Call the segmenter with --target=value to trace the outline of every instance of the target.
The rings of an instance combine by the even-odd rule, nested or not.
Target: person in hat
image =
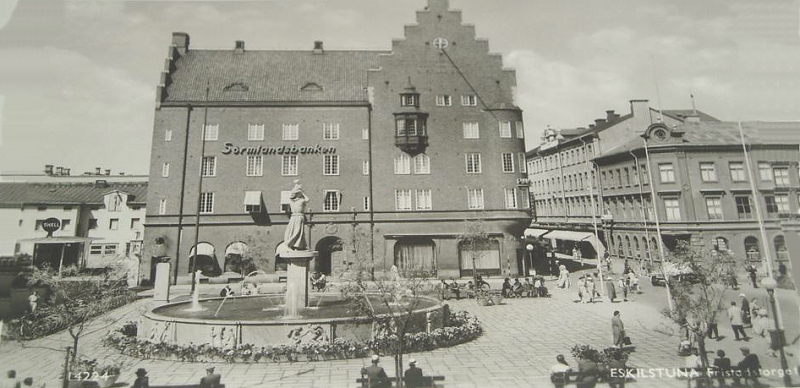
[[[566,361],[564,356],[560,354],[556,356],[557,363],[550,368],[550,378],[556,388],[563,388],[565,384],[569,382],[569,372],[573,371],[570,366]]]
[[[136,378],[132,386],[132,388],[149,388],[149,379],[147,376],[147,371],[143,368],[139,368],[135,373],[137,377]]]
[[[371,358],[371,364],[369,367],[365,367],[361,369],[361,375],[366,377],[368,381],[368,388],[383,388],[392,386],[384,369],[378,365],[380,358],[378,355],[373,355]]]
[[[217,388],[221,387],[221,375],[214,373],[215,367],[211,366],[206,369],[207,375],[202,378],[199,384],[200,388]]]
[[[404,373],[404,378],[405,386],[409,388],[416,388],[425,386],[423,379],[423,374],[421,369],[417,367],[417,361],[413,358],[409,360],[409,367]]]
[[[757,355],[750,353],[750,349],[747,347],[741,347],[740,350],[742,352],[743,358],[737,365],[745,381],[745,385],[756,387],[761,386],[760,382],[757,380],[760,375],[761,366]],[[734,384],[737,386],[741,385],[737,376],[734,380]],[[748,381],[753,383],[748,385]]]
[[[745,327],[752,327],[752,318],[749,301],[743,293],[739,295],[741,301],[740,306],[742,318],[743,323]]]

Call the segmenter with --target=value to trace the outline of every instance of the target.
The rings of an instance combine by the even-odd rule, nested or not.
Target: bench
[[[436,375],[430,376],[423,376],[422,380],[423,384],[421,387],[428,388],[435,388],[435,381],[444,381],[446,376]],[[388,388],[391,387],[395,387],[396,379],[392,377],[388,377],[385,381],[377,381],[375,386]],[[366,377],[362,377],[355,380],[360,384],[359,387],[364,388],[370,388],[370,379]]]
[[[687,377],[687,387],[691,387],[691,381],[698,381],[695,387],[701,387],[703,384],[701,379],[716,380],[724,379],[725,380],[731,379],[734,383],[734,385],[739,385],[740,380],[758,376],[752,376],[745,370],[743,370],[733,364],[728,370],[724,371],[718,370],[712,366],[709,366],[708,369],[698,368],[694,368],[682,367],[677,369],[687,376],[679,375],[679,377]],[[710,369],[711,373],[707,373]],[[708,384],[704,386],[711,386]]]

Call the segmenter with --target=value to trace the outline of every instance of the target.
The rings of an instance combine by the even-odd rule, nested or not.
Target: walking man
[[[727,311],[732,328],[735,337],[735,341],[739,341],[742,339],[746,340],[749,339],[744,331],[742,317],[740,308],[738,308],[735,301],[732,301],[730,306]]]
[[[619,311],[614,311],[612,319],[612,323],[613,345],[623,349],[624,346],[624,340],[625,334],[623,322],[621,320]]]

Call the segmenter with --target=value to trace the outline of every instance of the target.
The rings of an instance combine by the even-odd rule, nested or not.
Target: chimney
[[[107,176],[111,174],[111,169],[105,169],[105,175],[107,175]]]
[[[173,32],[172,37],[172,44],[180,55],[185,55],[189,48],[189,43],[190,39],[188,34],[183,32]]]
[[[53,170],[54,166],[51,164],[47,164],[46,166],[45,164],[45,169],[44,171],[46,175],[51,175],[53,174]]]
[[[316,41],[314,42],[314,46],[313,53],[316,54],[323,54],[324,52],[323,45],[323,41]]]
[[[607,114],[606,121],[610,123],[611,122],[618,116],[616,114],[615,116],[614,110],[607,110],[606,113]]]
[[[243,54],[245,50],[245,42],[241,40],[237,40],[235,43],[234,54]]]
[[[57,166],[59,167],[55,167],[55,175],[62,175],[63,173],[63,167]]]
[[[95,180],[94,186],[97,187],[103,187],[101,188],[109,187],[109,185],[107,180]]]
[[[101,175],[101,168],[99,167],[95,167],[95,175]]]
[[[595,119],[595,123],[597,127],[599,127],[606,123],[606,119]]]

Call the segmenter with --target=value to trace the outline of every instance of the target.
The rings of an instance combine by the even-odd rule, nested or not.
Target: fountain
[[[289,205],[292,212],[284,236],[284,240],[275,253],[288,262],[286,291],[283,297],[284,309],[279,309],[275,300],[282,297],[276,294],[199,299],[199,285],[196,283],[190,307],[186,309],[187,302],[172,303],[154,308],[142,317],[138,331],[140,339],[183,345],[196,345],[202,343],[229,346],[246,343],[258,346],[272,346],[286,344],[299,344],[311,337],[316,341],[332,341],[337,338],[363,341],[374,337],[376,329],[372,318],[353,316],[353,306],[334,293],[319,293],[309,294],[309,263],[318,253],[308,250],[306,245],[304,211],[308,201],[299,182],[295,180]],[[413,312],[412,327],[417,331],[429,330],[432,321],[443,321],[443,307],[437,299],[423,298],[418,308]],[[382,304],[378,295],[370,302],[376,307],[378,316],[391,314],[391,310]],[[391,276],[396,279],[396,269]],[[442,326],[440,322],[432,326]]]
[[[199,285],[200,276],[202,272],[199,270],[195,272],[194,283],[194,290],[192,293],[192,302],[191,307],[184,311],[190,311],[195,312],[207,310],[201,306],[199,299],[200,288]]]

